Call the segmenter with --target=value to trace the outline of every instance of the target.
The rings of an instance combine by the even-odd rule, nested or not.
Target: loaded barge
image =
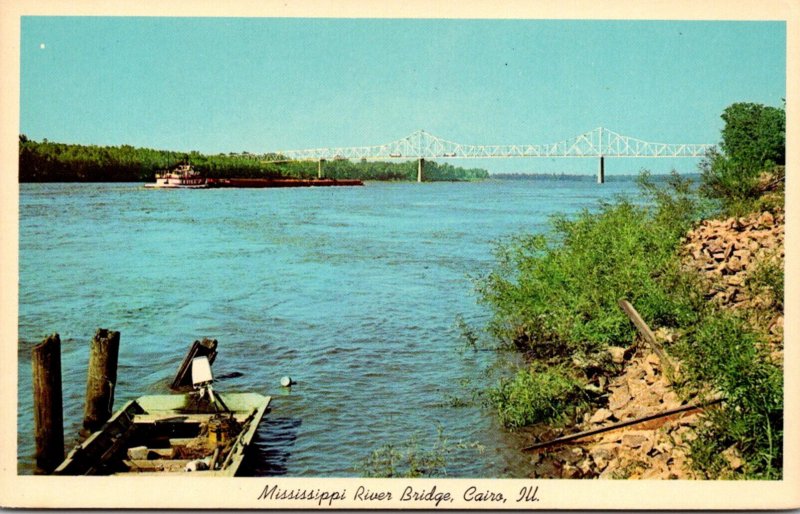
[[[212,188],[272,188],[295,187],[318,187],[341,186],[364,186],[363,181],[355,179],[301,179],[279,178],[222,178],[218,179],[210,178],[206,180],[207,187]]]

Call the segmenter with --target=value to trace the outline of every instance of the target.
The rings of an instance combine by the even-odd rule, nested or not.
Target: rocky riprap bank
[[[776,309],[775,304],[783,300],[764,290],[754,290],[749,280],[758,268],[771,261],[782,267],[785,260],[784,238],[785,214],[781,211],[774,213],[766,211],[745,217],[703,221],[698,227],[688,233],[684,247],[684,266],[698,271],[704,279],[707,289],[707,297],[725,308],[740,310],[750,314],[751,322],[760,326],[768,333],[775,352],[782,352],[783,340],[783,309]]]
[[[769,335],[773,358],[780,362],[783,348],[783,314],[777,303],[781,300],[766,292],[749,287],[748,277],[770,259],[782,267],[784,260],[784,235],[785,217],[783,212],[770,213],[765,211],[745,217],[703,221],[686,236],[682,250],[682,262],[685,268],[695,270],[701,275],[710,301],[718,302],[723,308],[740,310]],[[693,427],[703,419],[696,410],[685,413],[658,419],[585,438],[575,443],[545,449],[533,454],[531,461],[535,470],[532,477],[567,478],[686,479],[696,478],[690,465],[687,443],[696,437]],[[659,357],[639,344],[639,350],[613,347],[609,349],[614,362],[626,365],[622,374],[610,380],[607,387],[608,405],[584,416],[582,424],[569,430],[575,432],[599,428],[669,410],[681,406],[681,402],[664,373]],[[735,448],[731,447],[722,454],[733,471],[743,464]],[[671,342],[673,335],[668,330],[655,330],[656,338],[663,343]],[[559,430],[550,430],[538,436],[541,440],[562,435]],[[681,363],[673,361],[678,373]]]

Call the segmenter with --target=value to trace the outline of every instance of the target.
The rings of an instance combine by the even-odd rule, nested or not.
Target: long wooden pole
[[[91,343],[86,393],[86,400],[83,424],[85,430],[92,432],[100,428],[110,417],[112,413],[115,387],[117,380],[117,366],[120,335],[119,331],[110,331],[106,329],[98,329]]]
[[[37,468],[37,473],[50,473],[64,460],[63,410],[61,372],[60,339],[59,334],[53,334],[34,347],[32,353],[35,447],[35,456]]]
[[[547,441],[538,443],[524,448],[521,451],[531,451],[559,444],[570,442],[590,436],[657,419],[686,412],[704,409],[704,408],[724,401],[724,398],[718,398],[702,403],[683,406],[658,413],[630,420],[626,420],[618,423],[568,435]]]

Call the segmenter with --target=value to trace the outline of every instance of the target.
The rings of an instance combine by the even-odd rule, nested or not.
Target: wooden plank
[[[619,305],[632,321],[642,336],[645,341],[658,356],[664,369],[665,375],[671,374],[673,368],[670,360],[657,340],[654,334],[634,307],[626,299],[620,299],[618,302]]]
[[[170,446],[172,448],[185,446],[192,442],[198,438],[170,438],[168,441]]]
[[[192,460],[186,459],[163,459],[141,460],[136,460],[124,459],[123,464],[132,472],[152,472],[171,471],[175,472],[179,471],[183,471],[185,467]]]
[[[206,414],[175,414],[171,415],[157,414],[138,414],[133,417],[133,422],[137,424],[174,424],[185,423],[189,424],[193,423],[197,424],[207,422],[214,413]],[[235,415],[234,417],[237,421],[241,422],[247,418],[243,415]]]

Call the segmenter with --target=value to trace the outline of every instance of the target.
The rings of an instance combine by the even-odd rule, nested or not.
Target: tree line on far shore
[[[207,155],[194,151],[190,153],[134,147],[129,145],[113,146],[80,145],[50,142],[46,139],[40,142],[28,139],[25,135],[19,135],[19,182],[153,182],[157,172],[170,169],[182,163],[187,163],[207,178],[275,178],[279,177],[314,178],[318,172],[317,161],[287,161],[279,154],[264,154],[236,153]],[[342,179],[401,181],[417,180],[417,161],[398,162],[334,160],[323,162],[323,177]],[[486,170],[477,168],[469,169],[432,161],[425,161],[424,177],[426,181],[457,181],[486,179],[489,175]]]

